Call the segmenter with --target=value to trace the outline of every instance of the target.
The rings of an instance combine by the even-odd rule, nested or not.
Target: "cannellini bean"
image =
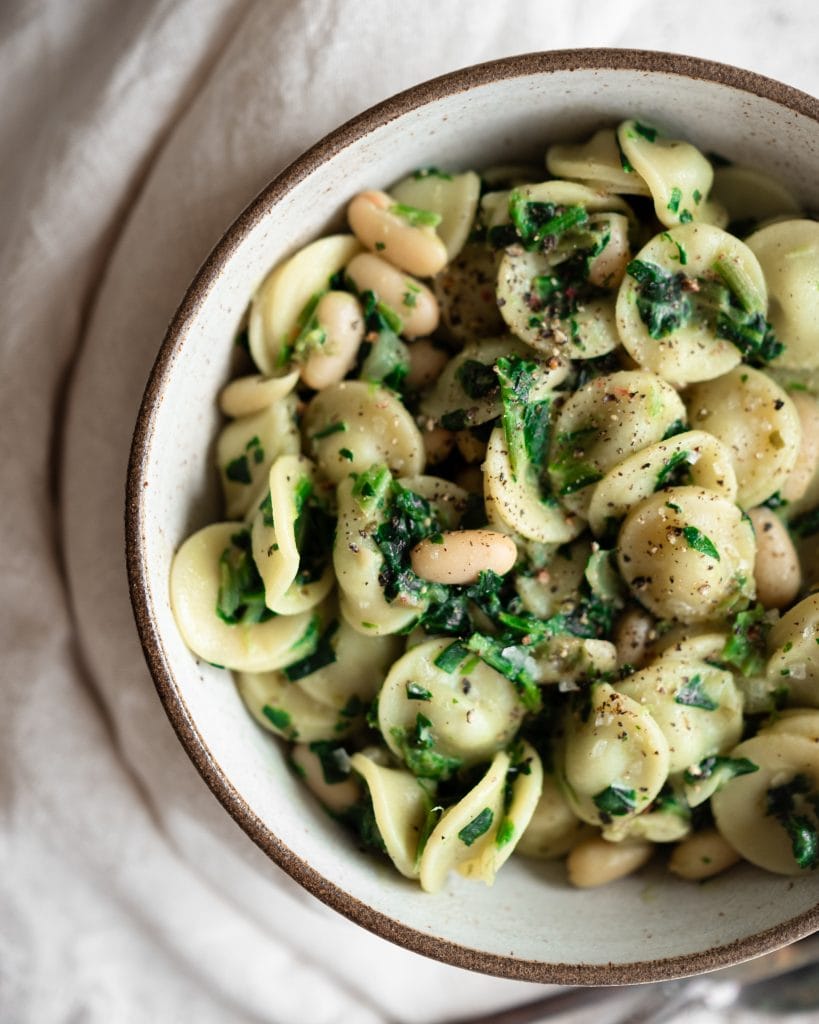
[[[447,263],[446,246],[433,227],[414,225],[396,211],[400,208],[394,199],[383,191],[366,191],[356,196],[349,204],[347,214],[351,229],[362,244],[371,251],[377,251],[388,261],[401,270],[423,277],[435,276]]]
[[[451,356],[428,339],[419,339],[409,346],[409,358],[410,362],[409,371],[405,381],[407,388],[411,391],[422,391],[435,382]]]
[[[579,888],[589,888],[603,885],[632,873],[647,863],[654,850],[653,844],[644,840],[623,840],[619,842],[607,841],[597,834],[578,843],[568,854],[566,863],[569,882]]]
[[[444,461],[451,452],[455,443],[455,435],[450,431],[438,426],[433,426],[429,429],[422,429],[422,435],[426,457],[427,465],[434,465]]]
[[[353,366],[364,334],[364,317],[360,304],[354,295],[338,291],[328,291],[318,302],[315,313],[319,327],[323,329],[326,336],[323,344],[311,350],[301,369],[301,378],[307,386],[316,390],[321,390],[342,380]]]
[[[636,608],[629,608],[623,614],[618,621],[615,628],[614,637],[618,661],[618,665],[631,665],[638,668],[642,667],[646,659],[649,647],[656,635],[653,618],[644,610]]]
[[[708,829],[692,834],[675,847],[668,862],[668,870],[682,878],[697,881],[711,877],[729,868],[740,860],[740,856],[728,843],[716,829]]]
[[[453,585],[476,582],[481,571],[490,570],[502,575],[508,572],[514,565],[517,559],[517,548],[511,537],[491,530],[479,529],[444,532],[438,541],[427,539],[416,545],[411,552],[411,562],[413,570],[417,575],[429,581]]]
[[[486,456],[487,444],[478,437],[471,430],[461,430],[456,433],[455,438],[458,449],[465,461],[472,463],[482,462]]]
[[[352,280],[359,292],[370,290],[399,316],[403,325],[401,334],[410,340],[432,333],[437,327],[439,322],[439,309],[437,301],[430,289],[414,278],[408,276],[380,257],[367,253],[360,253],[351,260],[346,269],[347,276]]]
[[[748,513],[754,527],[756,539],[756,554],[754,566],[757,599],[767,608],[783,608],[791,604],[798,592],[801,584],[801,570],[798,556],[787,529],[773,511],[763,506],[759,506]]]
[[[321,761],[315,752],[306,744],[296,744],[291,751],[291,759],[303,775],[305,783],[318,800],[329,810],[335,813],[341,813],[357,802],[361,796],[361,789],[355,776],[351,774],[344,780],[337,783],[328,783],[325,778]]]
[[[263,411],[275,402],[292,392],[298,379],[298,370],[279,377],[266,377],[260,374],[251,375],[234,379],[221,392],[219,398],[220,409],[226,415],[233,418],[254,414]]]
[[[604,216],[608,223],[610,238],[604,249],[590,263],[588,273],[589,282],[599,287],[614,288],[620,285],[630,258],[630,250],[628,234],[628,219],[622,214],[609,214]]]
[[[805,493],[819,467],[819,401],[811,395],[797,392],[789,394],[798,414],[802,430],[801,442],[796,462],[781,490],[781,496],[790,502],[798,501]]]

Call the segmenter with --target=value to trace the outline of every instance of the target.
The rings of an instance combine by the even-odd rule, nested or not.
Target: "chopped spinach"
[[[421,778],[442,779],[449,778],[459,770],[462,764],[461,759],[440,754],[435,749],[435,742],[430,719],[418,712],[414,728],[395,727],[391,728],[391,735],[399,749],[406,764],[412,773]]]
[[[637,283],[637,308],[651,338],[662,339],[690,322],[695,312],[690,292],[685,289],[689,280],[682,271],[671,273],[649,261],[634,259],[627,266],[626,271]]]
[[[555,247],[559,237],[574,228],[585,225],[588,221],[588,214],[582,206],[576,205],[562,206],[552,203],[527,200],[525,193],[514,188],[509,197],[509,215],[519,240],[527,250],[542,250],[547,251]]]
[[[486,807],[470,822],[458,832],[458,837],[466,846],[470,846],[479,838],[488,832],[494,819],[494,814],[491,808]]]
[[[262,708],[262,712],[275,728],[281,732],[286,733],[289,739],[295,740],[298,736],[298,732],[292,728],[292,722],[290,713],[283,709],[275,707],[265,704]]]
[[[790,780],[768,790],[766,796],[766,813],[774,817],[785,830],[790,840],[794,859],[801,869],[815,869],[819,864],[819,840],[815,824],[803,813],[799,813],[797,809],[798,804],[811,806],[816,816],[819,797],[812,789],[810,779],[800,772]]]
[[[339,432],[345,432],[349,429],[347,423],[343,421],[335,421],[337,422],[332,422],[312,435],[312,440],[319,440]]]
[[[222,554],[219,561],[220,584],[217,598],[216,613],[221,620],[229,625],[246,625],[265,622],[276,614],[266,607],[264,586],[252,557],[250,531],[242,530],[231,536],[231,544]]]
[[[335,519],[329,511],[326,502],[316,493],[312,482],[306,476],[298,481],[294,494],[296,515],[294,523],[294,531],[296,546],[299,552],[299,565],[295,581],[300,586],[316,581],[321,578],[331,557],[335,530]]]
[[[610,823],[613,817],[620,817],[630,814],[637,808],[637,794],[635,790],[614,783],[592,797],[594,803],[600,813],[601,821],[605,824]]]
[[[766,647],[766,637],[771,625],[767,620],[765,607],[759,602],[754,607],[737,613],[733,622],[731,632],[717,660],[719,664],[723,664],[735,668],[745,677],[763,674],[767,660]]]
[[[658,472],[656,477],[654,490],[656,491],[666,487],[683,485],[690,482],[690,474],[691,452],[684,450],[673,453]]]
[[[707,556],[717,561],[720,561],[720,556],[718,550],[711,539],[700,531],[697,527],[691,525],[687,525],[682,528],[682,534],[688,546],[699,553]]]
[[[485,397],[498,390],[498,381],[493,366],[474,359],[467,359],[458,368],[456,376],[464,391],[470,399],[477,400]]]
[[[350,773],[350,758],[344,746],[331,740],[320,740],[309,743],[309,748],[319,759],[324,780],[328,785],[338,784],[348,780]]]
[[[497,377],[500,384],[502,407],[502,422],[512,471],[516,479],[529,469],[534,479],[542,490],[543,469],[549,444],[550,430],[551,400],[547,398],[536,400],[531,400],[531,392],[535,385],[538,363],[513,356],[497,359]]]
[[[449,674],[459,667],[469,653],[469,649],[460,641],[454,641],[437,656],[434,661],[434,665]]]
[[[401,318],[389,307],[377,300],[374,292],[368,290],[360,295],[364,314],[366,332],[358,353],[358,375],[360,379],[381,383],[395,391],[401,391],[409,369],[409,353],[407,347],[399,337],[403,324]]]
[[[758,771],[758,766],[748,758],[733,758],[725,756],[711,756],[703,760],[696,766],[685,770],[683,774],[684,780],[688,785],[693,785],[710,778],[716,774],[722,775],[725,782],[734,777],[752,773]]]
[[[508,637],[493,637],[477,632],[471,635],[467,642],[468,649],[476,654],[488,665],[510,680],[516,688],[522,704],[530,711],[537,711],[541,705],[540,690],[531,674],[532,660],[531,652],[520,642],[510,641]]]
[[[718,710],[719,706],[704,690],[704,684],[700,674],[695,674],[681,686],[674,697],[674,702],[680,705],[692,707],[707,711],[713,711]]]
[[[410,226],[417,227],[429,227],[436,228],[442,219],[440,214],[430,211],[420,209],[410,205],[401,203],[395,203],[389,207],[388,212],[397,216],[406,221]]]
[[[339,627],[338,621],[334,620],[328,625],[319,638],[315,648],[312,653],[298,661],[283,668],[283,673],[289,681],[293,682],[303,678],[336,661],[336,653],[332,640]]]
[[[557,435],[554,449],[548,469],[559,495],[566,496],[573,494],[602,479],[603,473],[594,462],[586,457],[586,450],[590,443],[596,439],[599,433],[596,427],[591,426]]]
[[[408,700],[423,701],[432,701],[432,693],[420,684],[415,682],[410,682],[406,684],[406,695]]]

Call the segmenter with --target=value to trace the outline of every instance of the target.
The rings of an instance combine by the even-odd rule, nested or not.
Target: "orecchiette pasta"
[[[681,879],[705,879],[741,860],[795,876],[819,866],[819,247],[819,229],[784,185],[757,169],[718,165],[689,142],[637,117],[547,150],[548,181],[536,166],[498,166],[485,170],[424,168],[343,198],[351,232],[316,239],[272,268],[252,298],[237,339],[250,358],[219,396],[226,422],[215,444],[226,518],[194,533],[177,550],[170,573],[170,601],[182,638],[198,659],[235,671],[238,691],[257,723],[289,746],[289,763],[319,803],[366,848],[430,893],[445,887],[450,871],[490,884],[510,854],[565,859],[568,881],[583,888],[613,881],[643,867],[657,844],[674,845],[668,868]]]

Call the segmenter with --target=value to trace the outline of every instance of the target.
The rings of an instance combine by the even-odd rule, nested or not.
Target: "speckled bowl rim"
[[[525,54],[471,66],[431,80],[400,93],[356,116],[315,144],[274,179],[230,227],[196,275],[170,325],[155,362],[141,404],[129,459],[126,504],[126,558],[131,600],[145,657],[163,706],[185,750],[212,792],[247,835],[276,863],[309,892],[336,911],[379,936],[415,952],[466,969],[509,978],[553,984],[598,986],[662,980],[700,973],[746,960],[790,943],[819,929],[819,905],[777,926],[727,944],[681,956],[623,964],[575,964],[543,962],[481,951],[418,931],[365,904],[324,877],[283,843],[259,818],[239,794],[209,750],[176,685],[154,617],[142,529],[143,505],[142,470],[150,454],[155,414],[172,370],[174,353],[198,315],[205,298],[243,238],[293,188],[327,160],[380,127],[409,112],[444,97],[495,81],[560,71],[587,70],[617,70],[670,74],[718,83],[763,98],[819,122],[819,100],[792,87],[742,69],[694,57],[650,51],[623,49],[577,49]]]

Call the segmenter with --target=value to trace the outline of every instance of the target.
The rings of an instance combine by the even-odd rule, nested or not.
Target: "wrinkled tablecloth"
[[[421,958],[368,934],[316,902],[264,857],[214,800],[172,734],[145,667],[128,603],[123,556],[123,492],[130,436],[147,374],[174,308],[204,256],[250,199],[300,151],[345,119],[402,88],[465,64],[537,49],[605,45],[675,50],[747,66],[812,92],[819,91],[814,3],[715,0],[675,5],[633,0],[610,4],[589,0],[290,0],[5,0],[0,6],[0,204],[0,394],[2,706],[0,710],[0,1020],[14,1024],[129,1024],[133,1022],[264,1022],[310,1024],[434,1021],[522,1003],[543,991],[535,986],[474,975]]]

